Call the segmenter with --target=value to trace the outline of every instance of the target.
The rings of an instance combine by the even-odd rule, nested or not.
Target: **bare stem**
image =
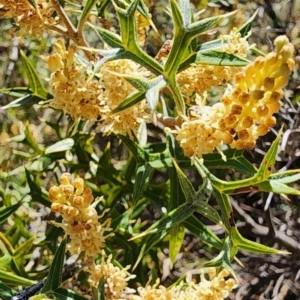
[[[81,46],[87,48],[89,47],[82,33],[82,31],[79,33],[70,20],[66,14],[64,10],[60,5],[58,1],[59,0],[51,0],[53,7],[57,14],[64,24],[66,28],[66,32],[62,29],[55,26],[49,26],[49,28],[57,31],[57,32],[65,34],[71,39],[79,46]],[[90,52],[86,50],[83,50],[85,54],[90,61],[94,61],[95,60],[95,56]]]

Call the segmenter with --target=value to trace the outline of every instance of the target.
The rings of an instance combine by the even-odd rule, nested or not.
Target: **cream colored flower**
[[[57,52],[45,59],[52,73],[49,81],[50,91],[53,97],[49,104],[51,107],[62,110],[76,120],[78,119],[87,120],[92,124],[100,118],[100,98],[102,94],[102,89],[98,82],[89,79],[87,69],[75,61],[74,57],[76,50],[76,46],[72,45],[66,50],[64,40],[58,39],[54,47]]]
[[[130,265],[122,269],[112,264],[112,255],[107,257],[103,251],[102,256],[101,263],[97,265],[93,264],[85,269],[90,275],[88,280],[91,285],[97,288],[99,283],[103,278],[104,282],[104,294],[105,292],[104,298],[108,300],[120,300],[125,298],[125,293],[129,292],[128,285],[129,280],[135,277],[135,275],[131,275],[128,271]]]
[[[49,198],[52,203],[51,208],[52,211],[61,215],[63,219],[62,223],[52,222],[55,226],[63,228],[65,232],[70,238],[70,242],[67,246],[68,250],[73,254],[80,254],[83,250],[85,253],[85,258],[87,259],[101,252],[105,243],[105,239],[113,235],[114,234],[109,232],[113,229],[110,228],[111,218],[102,223],[99,222],[105,212],[102,215],[98,216],[95,206],[104,199],[100,198],[92,204],[94,199],[91,190],[85,187],[82,178],[77,178],[72,182],[70,173],[63,173],[60,179],[61,185],[51,187],[49,191]]]
[[[18,32],[19,35],[29,34],[38,38],[43,32],[45,25],[51,25],[55,24],[57,20],[52,17],[54,11],[52,7],[48,1],[42,0],[36,0],[36,9],[30,5],[29,1],[25,0],[0,0],[0,16],[7,18],[14,18],[17,24],[21,28]]]
[[[132,135],[131,131],[136,132],[141,124],[145,122],[150,122],[151,118],[146,100],[143,100],[131,107],[118,113],[112,114],[112,111],[127,97],[136,90],[133,86],[122,77],[122,74],[127,75],[133,75],[142,76],[141,71],[138,64],[130,60],[125,59],[121,60],[115,60],[104,64],[99,74],[101,86],[103,87],[103,92],[100,104],[101,119],[101,123],[97,130],[101,130],[106,136],[112,133],[119,134],[125,134]]]
[[[159,280],[153,286],[139,287],[138,290],[139,296],[132,295],[128,298],[131,300],[196,300],[222,300],[228,297],[230,292],[232,291],[235,286],[235,281],[232,279],[224,279],[229,276],[229,272],[223,269],[217,276],[214,268],[210,268],[208,271],[209,275],[209,281],[205,277],[203,273],[201,276],[201,280],[198,284],[194,282],[189,282],[185,285],[182,281],[178,286],[174,286],[169,289],[159,285]]]
[[[292,57],[293,53],[293,46],[285,36],[279,37],[275,40],[275,52],[269,53],[265,58],[261,57],[256,58],[255,61],[247,66],[244,71],[238,72],[234,77],[233,86],[229,85],[225,93],[220,102],[212,106],[198,105],[177,131],[177,139],[183,149],[186,156],[191,156],[195,155],[201,158],[203,154],[212,152],[215,148],[218,149],[221,144],[228,144],[231,148],[244,149],[250,149],[254,148],[258,137],[266,134],[270,128],[276,124],[276,120],[273,114],[279,110],[280,106],[279,100],[283,97],[283,93],[282,89],[287,83],[295,63]]]

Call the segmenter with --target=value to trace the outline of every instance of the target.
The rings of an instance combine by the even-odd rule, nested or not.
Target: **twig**
[[[83,32],[78,32],[74,26],[57,0],[51,0],[52,5],[59,17],[62,21],[64,24],[66,28],[66,32],[63,31],[63,34],[65,34],[71,39],[79,46],[82,46],[83,48],[87,48],[89,47],[82,33]],[[90,52],[84,49],[85,50],[83,50],[85,54],[90,61],[94,61],[95,60],[95,56]],[[56,30],[56,27],[50,26],[48,28]],[[62,29],[58,28],[57,32],[62,33]]]

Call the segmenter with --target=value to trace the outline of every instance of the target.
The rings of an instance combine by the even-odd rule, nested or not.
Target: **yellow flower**
[[[218,86],[225,86],[233,78],[235,74],[241,70],[241,68],[224,66],[220,66],[197,64],[193,64],[187,69],[177,75],[177,80],[180,86],[182,92],[188,99],[195,93],[202,96],[204,92]],[[250,47],[247,41],[248,36],[242,38],[240,34],[235,27],[228,35],[221,35],[222,46],[221,50],[231,54],[236,54],[245,57]]]
[[[139,296],[132,295],[128,298],[131,300],[196,300],[194,299],[203,300],[222,300],[229,296],[229,294],[235,286],[235,281],[232,279],[225,280],[225,277],[229,276],[229,271],[223,270],[216,276],[216,271],[213,267],[208,270],[209,277],[209,281],[205,278],[203,272],[201,276],[201,280],[198,284],[194,282],[188,282],[186,288],[184,288],[184,283],[182,282],[178,285],[167,289],[163,286],[159,285],[159,279],[153,286],[139,287],[138,290]]]
[[[113,114],[110,113],[128,96],[137,90],[122,77],[122,74],[131,75],[136,75],[141,76],[141,70],[139,70],[139,65],[130,60],[124,59],[122,60],[115,60],[104,64],[99,75],[101,84],[104,90],[100,103],[101,123],[97,130],[101,130],[106,136],[112,133],[119,134],[127,134],[131,136],[131,131],[136,132],[141,124],[144,122],[150,122],[151,116],[149,112],[148,113],[149,108],[145,100],[140,101],[139,103],[123,111]]]
[[[60,179],[61,185],[51,187],[49,191],[49,198],[52,203],[51,208],[52,211],[61,215],[63,219],[62,223],[52,222],[55,226],[63,228],[68,236],[70,237],[70,242],[67,246],[68,250],[73,254],[80,254],[81,250],[85,252],[85,258],[93,257],[96,254],[100,253],[105,243],[105,239],[113,235],[114,234],[109,232],[113,229],[110,228],[111,218],[102,223],[98,221],[103,217],[104,211],[102,215],[98,216],[95,206],[104,199],[100,198],[92,204],[94,199],[91,190],[84,186],[83,179],[77,178],[72,182],[70,173],[63,173]]]
[[[16,23],[20,28],[19,35],[29,34],[36,37],[40,36],[43,32],[45,25],[51,25],[55,24],[56,20],[52,16],[54,12],[53,8],[47,1],[43,0],[36,0],[36,9],[30,5],[29,1],[25,0],[0,0],[0,16],[7,18],[15,18]]]
[[[189,115],[177,131],[177,139],[183,149],[186,156],[191,156],[195,155],[201,158],[203,154],[212,152],[215,148],[219,150],[220,144],[228,144],[231,148],[244,149],[250,149],[254,148],[258,137],[266,134],[270,128],[276,124],[276,118],[272,115],[280,109],[280,105],[279,101],[283,96],[282,88],[286,85],[295,63],[292,57],[294,49],[292,44],[288,40],[286,36],[278,37],[275,41],[275,52],[269,53],[265,58],[261,57],[256,58],[255,61],[247,66],[244,71],[238,72],[234,77],[233,86],[229,85],[220,102],[212,106],[201,105],[198,103],[192,114]]]
[[[91,285],[97,288],[99,283],[103,278],[104,282],[104,298],[108,300],[119,300],[124,299],[126,293],[131,291],[128,288],[128,281],[136,276],[132,275],[128,272],[129,266],[122,269],[112,264],[112,254],[107,259],[104,251],[102,254],[101,264],[97,265],[93,264],[85,269],[90,275],[88,280]]]
[[[100,102],[99,97],[101,96],[102,92],[101,86],[96,81],[88,80],[89,76],[85,67],[76,63],[74,57],[77,48],[72,44],[66,51],[64,40],[58,39],[54,47],[57,52],[45,59],[52,73],[49,81],[50,87],[50,91],[53,97],[49,104],[51,107],[62,110],[76,120],[80,118],[83,120],[88,120],[91,125],[100,118],[100,108],[99,104]]]

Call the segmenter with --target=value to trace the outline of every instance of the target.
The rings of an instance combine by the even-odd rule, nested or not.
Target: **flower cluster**
[[[119,300],[124,298],[124,295],[132,291],[128,287],[128,281],[136,276],[132,275],[128,272],[129,266],[122,269],[112,264],[112,254],[107,258],[104,252],[102,254],[101,264],[97,265],[93,264],[85,269],[90,275],[88,280],[91,285],[97,288],[100,281],[103,280],[104,282],[104,293],[105,299],[114,300]]]
[[[66,50],[63,40],[58,39],[54,47],[56,52],[45,59],[52,73],[49,82],[53,99],[48,104],[54,108],[60,109],[71,116],[74,120],[80,119],[89,121],[90,125],[101,119],[100,125],[96,129],[107,135],[111,133],[131,135],[131,132],[137,131],[141,123],[151,121],[151,116],[148,111],[148,106],[145,99],[134,106],[115,114],[110,114],[128,95],[137,90],[121,76],[124,74],[131,75],[137,73],[140,77],[139,65],[130,60],[117,60],[105,63],[98,74],[95,74],[98,80],[91,78],[92,74],[83,66],[76,62],[75,57],[76,47],[72,45]]]
[[[199,101],[197,106],[190,109],[189,115],[178,131],[177,139],[184,151],[185,155],[202,157],[203,154],[210,153],[216,148],[223,143],[230,145],[230,147],[240,149],[252,149],[255,145],[256,141],[258,137],[266,134],[270,128],[276,124],[276,120],[273,114],[279,110],[280,106],[279,100],[283,97],[283,93],[282,89],[287,83],[295,63],[292,57],[294,49],[292,45],[284,35],[275,39],[275,52],[271,52],[265,57],[259,57],[252,63],[247,66],[244,71],[238,72],[234,77],[233,86],[229,85],[227,90],[222,98],[220,102],[210,107],[205,105]]]
[[[75,120],[80,118],[84,120],[88,120],[91,122],[95,122],[99,117],[100,113],[99,100],[98,98],[102,91],[97,82],[92,81],[88,81],[88,76],[86,68],[78,64],[74,61],[74,57],[76,50],[76,46],[72,45],[66,50],[64,41],[62,39],[58,39],[54,45],[55,53],[46,58],[46,61],[52,73],[49,81],[51,91],[53,98],[49,105],[56,109],[60,109],[71,116]]]
[[[141,124],[144,122],[150,122],[151,118],[151,114],[148,112],[149,108],[146,100],[142,100],[137,104],[123,111],[114,114],[110,114],[127,96],[136,91],[134,87],[122,77],[122,74],[127,75],[134,75],[141,76],[141,70],[139,70],[139,65],[130,60],[125,59],[123,60],[115,60],[104,64],[99,74],[101,86],[103,87],[103,92],[100,104],[101,122],[99,129],[106,135],[113,133],[117,134],[121,133],[125,133],[131,136],[131,131],[136,132]]]
[[[61,215],[63,219],[61,223],[53,222],[54,225],[63,228],[65,232],[70,238],[71,242],[67,246],[69,251],[73,254],[78,254],[84,250],[86,259],[91,258],[96,254],[100,253],[103,247],[106,238],[114,234],[109,232],[113,229],[110,229],[111,219],[107,219],[104,223],[100,224],[99,220],[104,215],[98,216],[95,206],[103,199],[100,199],[92,204],[94,199],[91,190],[84,186],[84,182],[82,178],[77,178],[72,182],[70,173],[64,173],[60,178],[60,186],[52,186],[49,191],[49,198],[52,203],[51,208],[52,211]]]
[[[44,0],[36,0],[36,9],[26,0],[0,0],[0,16],[7,18],[14,18],[17,24],[20,28],[19,34],[22,35],[29,34],[36,37],[40,36],[43,32],[45,25],[53,25],[58,21],[52,17],[54,10],[48,2]]]
[[[203,93],[213,88],[213,87],[222,86],[226,85],[234,76],[238,72],[242,69],[236,67],[222,66],[209,65],[197,64],[192,64],[190,67],[177,75],[177,80],[180,86],[180,88],[184,96],[188,98],[192,97],[195,93],[199,95],[203,95]],[[242,37],[235,27],[228,35],[221,35],[222,45],[222,51],[232,54],[237,54],[243,57],[245,57],[250,47],[247,41],[247,37]]]
[[[209,280],[205,279],[204,274],[201,275],[201,280],[198,284],[194,282],[188,282],[186,288],[183,288],[183,283],[180,284],[169,289],[167,289],[163,286],[159,286],[159,282],[152,286],[142,287],[138,288],[139,296],[132,295],[129,299],[134,300],[192,300],[196,299],[201,300],[222,300],[229,296],[230,291],[235,287],[235,281],[231,279],[226,280],[225,277],[229,276],[229,272],[226,270],[222,270],[217,276],[215,270],[216,269],[212,268],[208,270]]]

